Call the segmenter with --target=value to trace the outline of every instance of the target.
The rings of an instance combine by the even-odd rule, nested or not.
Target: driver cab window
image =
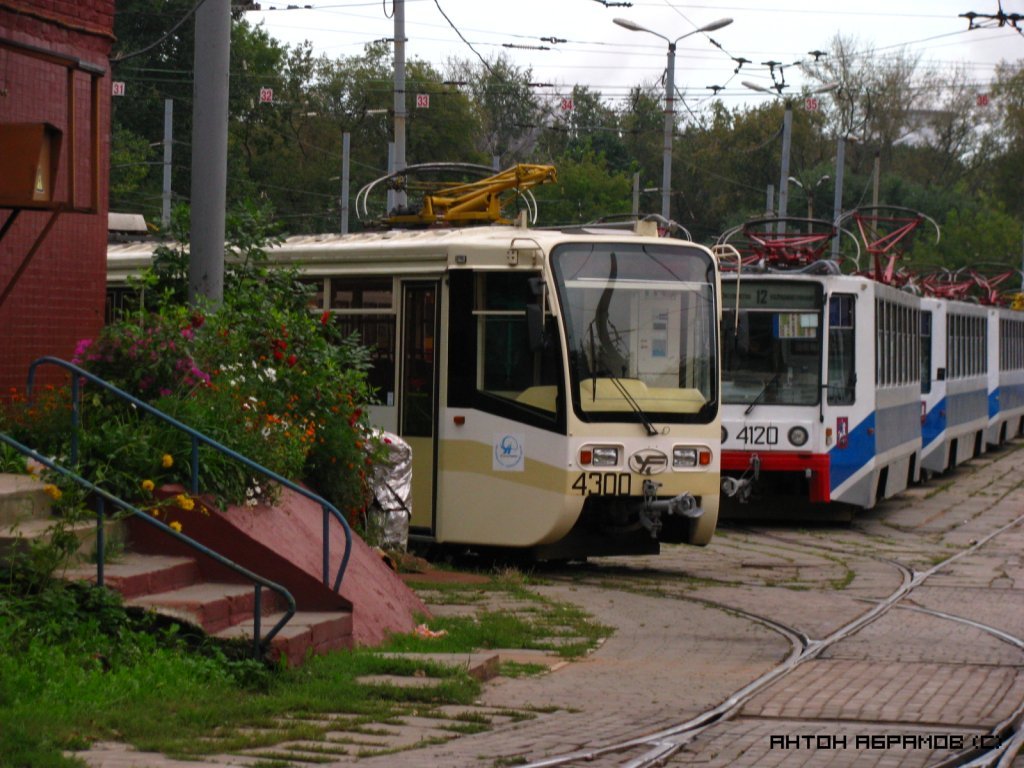
[[[563,410],[560,360],[557,325],[545,306],[547,295],[541,272],[521,271],[451,272],[450,283],[451,309],[450,334],[449,405],[475,408],[547,428],[554,426]]]
[[[484,393],[554,413],[556,409],[557,372],[545,358],[544,341],[545,329],[550,335],[553,325],[548,314],[547,329],[541,328],[542,303],[545,299],[540,274],[524,272],[482,272],[475,276],[475,298],[473,314],[476,328],[477,362],[477,389]]]

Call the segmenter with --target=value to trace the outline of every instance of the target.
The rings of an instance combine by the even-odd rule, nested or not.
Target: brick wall
[[[23,389],[28,364],[42,354],[70,358],[77,340],[94,337],[102,326],[104,310],[109,142],[110,84],[108,57],[112,41],[114,0],[0,0],[0,37],[102,67],[107,73],[99,82],[99,190],[95,213],[61,213],[0,308],[0,398],[12,387]],[[69,143],[75,140],[76,178],[73,204],[85,208],[91,203],[93,146],[90,127],[91,118],[90,77],[80,71],[72,81],[76,100],[74,137],[68,134],[68,68],[31,58],[18,51],[0,48],[0,123],[49,121],[63,132],[59,173],[55,187],[55,198],[66,202]],[[0,242],[0,293],[6,290],[14,274],[51,216],[50,212],[22,210]],[[11,209],[0,209],[0,229],[12,215]],[[44,381],[61,381],[55,373],[48,373]]]

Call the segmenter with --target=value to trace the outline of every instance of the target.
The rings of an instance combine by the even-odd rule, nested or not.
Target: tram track
[[[682,597],[738,615],[760,624],[786,638],[791,650],[784,661],[726,698],[722,703],[695,716],[664,729],[592,749],[576,750],[525,764],[526,768],[570,768],[575,765],[594,765],[596,761],[643,750],[641,754],[617,765],[633,768],[650,768],[664,764],[683,747],[711,728],[732,718],[756,695],[833,646],[877,621],[894,609],[913,611],[973,627],[1024,652],[1024,639],[987,624],[940,611],[902,604],[913,592],[930,578],[956,562],[976,552],[1001,535],[1024,522],[1022,514],[921,572],[888,557],[867,556],[893,566],[900,575],[900,585],[884,598],[871,600],[873,607],[819,639],[811,639],[801,629],[714,600],[692,597]],[[1010,715],[989,731],[991,748],[966,750],[929,767],[1008,768],[1024,744],[1024,701]],[[773,537],[804,547],[808,545],[783,537]],[[852,554],[836,548],[823,547],[834,553]]]

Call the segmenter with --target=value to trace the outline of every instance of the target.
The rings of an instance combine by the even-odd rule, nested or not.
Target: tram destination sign
[[[788,283],[750,280],[741,280],[738,289],[736,283],[731,281],[722,281],[722,307],[727,311],[736,307],[737,290],[739,291],[739,304],[742,309],[803,309],[818,310],[822,305],[820,285],[814,282],[802,283]]]

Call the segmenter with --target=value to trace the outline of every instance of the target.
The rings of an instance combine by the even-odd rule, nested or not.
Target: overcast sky
[[[1024,61],[1024,35],[1010,26],[996,28],[980,17],[975,21],[990,27],[970,30],[964,12],[993,15],[999,12],[999,0],[862,0],[833,4],[815,0],[741,0],[737,4],[685,3],[672,0],[641,0],[619,5],[612,0],[405,0],[407,59],[418,58],[434,64],[441,72],[448,57],[476,60],[505,54],[519,66],[532,68],[534,82],[555,84],[538,90],[552,95],[570,91],[573,84],[586,85],[613,102],[625,96],[631,86],[643,83],[659,85],[666,65],[667,42],[651,34],[627,30],[612,23],[619,16],[673,39],[725,17],[734,23],[709,34],[697,33],[678,43],[674,80],[692,108],[699,108],[713,93],[707,86],[725,86],[718,96],[731,106],[764,98],[740,85],[743,80],[772,85],[767,60],[789,65],[813,59],[809,51],[828,50],[837,33],[850,38],[878,56],[904,51],[947,69],[963,66],[982,94],[999,60]],[[394,37],[393,0],[261,0],[262,11],[246,13],[249,23],[262,24],[278,40],[291,46],[309,39],[317,52],[333,57],[359,55],[370,40]],[[806,81],[797,66],[785,67],[786,93],[796,93]],[[1024,0],[1001,0],[1005,14],[1024,13]],[[736,72],[738,58],[751,60]]]

